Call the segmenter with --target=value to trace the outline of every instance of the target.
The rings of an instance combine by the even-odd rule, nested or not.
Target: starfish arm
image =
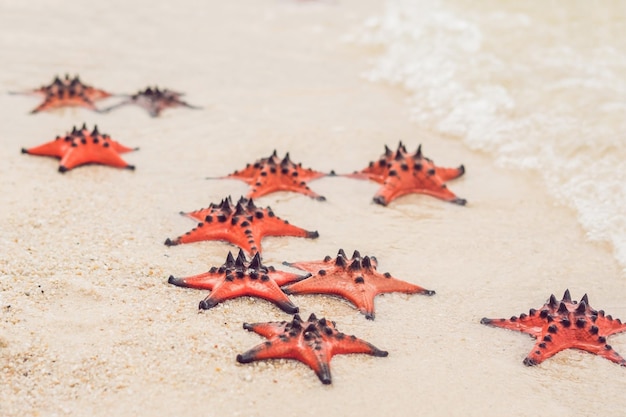
[[[98,89],[91,87],[90,87],[85,90],[84,94],[89,100],[93,102],[105,99],[113,96],[114,95],[104,90]]]
[[[338,333],[332,337],[332,355],[341,354],[361,353],[379,357],[384,357],[388,356],[388,352],[379,349],[373,345],[365,341],[354,336],[349,336],[342,333]]]
[[[74,106],[83,107],[94,111],[98,111],[93,102],[83,95],[79,95],[71,96],[66,95],[61,97],[53,96],[47,96],[43,103],[33,110],[31,113],[37,113],[43,111],[51,110],[57,108],[68,106]]]
[[[376,182],[382,185],[389,172],[391,163],[394,161],[396,154],[386,147],[386,153],[382,155],[379,160],[370,162],[368,166],[360,171],[349,174],[344,176],[357,179],[368,179]]]
[[[97,163],[120,168],[125,168],[134,169],[134,166],[130,165],[123,160],[113,149],[88,143],[87,145],[80,145],[76,147],[72,147],[64,156],[61,160],[60,164],[59,171],[64,172],[78,166],[89,163]]]
[[[370,167],[358,172],[347,174],[341,176],[362,180],[370,180],[380,184],[383,184],[387,176],[388,170],[387,165],[383,168],[375,167]]]
[[[292,359],[297,360],[309,366],[316,374],[323,384],[330,384],[332,381],[330,370],[330,363],[331,355],[327,346],[319,345],[319,350],[315,350],[306,343],[301,340],[301,337],[297,336],[286,341],[275,338],[262,344],[256,346],[243,354],[237,356],[237,362],[244,363],[267,359]]]
[[[242,363],[249,363],[255,361],[270,359],[298,359],[298,355],[297,348],[292,347],[292,345],[274,338],[273,340],[264,342],[241,354],[236,357],[237,362]]]
[[[200,106],[192,105],[186,102],[187,101],[177,100],[177,104],[183,107],[187,107],[187,108],[199,110],[203,108]]]
[[[248,170],[246,170],[239,172],[237,171],[228,175],[220,177],[215,177],[215,179],[230,179],[243,181],[249,185],[252,185],[256,183],[256,177],[254,172],[250,174],[246,172]]]
[[[401,280],[392,277],[388,274],[383,274],[373,271],[370,274],[364,274],[365,280],[373,285],[378,294],[384,293],[397,292],[408,294],[418,294],[433,295],[435,292],[414,284]]]
[[[466,205],[467,201],[464,199],[458,197],[453,193],[443,184],[440,189],[426,190],[422,191],[422,193],[426,194],[454,204],[461,205]]]
[[[251,249],[247,252],[252,255],[253,254],[259,253],[259,255],[262,251],[262,247],[261,244],[262,236],[257,234],[251,233],[253,234],[247,234],[246,236],[248,245]]]
[[[331,384],[332,378],[330,368],[330,361],[333,354],[328,346],[324,344],[313,348],[303,349],[299,352],[299,356],[297,359],[310,367],[315,373],[323,384]],[[322,348],[317,351],[317,347]]]
[[[325,177],[329,175],[323,172],[312,170],[314,169],[304,169],[299,167],[296,169],[291,170],[288,174],[293,180],[307,181],[305,182],[311,181]],[[295,171],[298,175],[293,175]]]
[[[248,163],[243,169],[237,170],[232,173],[222,177],[217,178],[232,179],[236,179],[241,180],[249,184],[249,185],[253,185],[257,180],[261,173],[263,164],[267,162],[269,158],[264,158],[252,164]]]
[[[274,337],[285,332],[286,326],[290,323],[286,321],[282,321],[280,322],[272,322],[250,323],[244,323],[242,327],[246,330],[254,332],[260,335],[269,339]]]
[[[332,265],[332,261],[327,262],[323,261],[303,261],[301,262],[292,262],[294,263],[287,262],[283,262],[284,265],[305,271],[311,273],[318,273],[320,270],[325,269]]]
[[[168,283],[181,287],[191,288],[195,289],[212,290],[215,286],[222,278],[220,275],[213,272],[207,272],[195,275],[187,277],[179,277],[169,276]]]
[[[350,301],[368,320],[374,320],[375,316],[374,301],[375,295],[374,291],[370,288],[363,286],[363,288],[358,288],[360,287],[349,289],[347,288],[339,289],[335,294]]]
[[[274,181],[270,181],[270,175],[265,171],[269,170],[263,170],[259,176],[248,182],[251,186],[249,191],[246,196],[248,198],[253,198],[255,199],[269,194],[277,191],[281,191],[285,190],[280,187],[280,184],[278,184]]]
[[[462,165],[457,168],[451,168],[435,167],[436,175],[440,177],[442,181],[446,182],[447,181],[455,179],[461,176],[465,173],[465,169],[463,165]]]
[[[296,274],[283,271],[277,271],[277,270],[269,273],[271,279],[275,281],[278,286],[281,287],[287,284],[300,281],[310,277],[310,274],[304,275]]]
[[[567,345],[567,339],[552,335],[552,343],[547,343],[542,340],[544,339],[538,339],[528,356],[524,359],[523,363],[528,366],[536,366],[557,353],[570,347],[572,347]]]
[[[592,340],[577,340],[572,347],[597,355],[609,360],[622,366],[626,366],[626,360],[618,353],[608,344],[606,343],[606,339],[597,337]]]
[[[373,198],[373,201],[378,204],[385,206],[389,204],[392,201],[404,195],[413,193],[417,192],[408,187],[402,186],[400,179],[396,174],[387,177],[384,181],[379,189]]]
[[[200,222],[197,227],[173,240],[167,239],[165,243],[168,246],[211,240],[217,240],[229,242],[245,250],[246,252],[251,253],[255,251],[245,237],[239,233],[233,233],[226,228],[221,226],[216,227],[211,225],[216,223],[210,223]]]
[[[521,318],[514,316],[509,319],[500,318],[496,319],[482,318],[481,324],[497,327],[514,331],[517,331],[529,334],[537,338],[541,334],[545,321],[546,320],[540,318],[538,313],[534,313],[533,315],[529,315]]]
[[[308,238],[315,238],[319,237],[318,231],[309,231],[291,224],[286,221],[274,216],[266,216],[263,221],[264,222],[253,221],[251,228],[253,235],[257,236],[261,239],[266,236],[288,236]]]
[[[181,210],[180,214],[189,218],[203,222],[206,220],[207,216],[214,214],[215,209],[211,206],[211,207],[193,211],[189,212],[182,212]]]
[[[42,103],[31,111],[32,112],[29,113],[34,114],[38,113],[42,111],[45,111],[57,108],[64,106],[64,104],[60,102],[54,97],[46,97]]]
[[[345,283],[340,281],[332,274],[327,274],[323,275],[315,275],[301,281],[284,286],[283,290],[288,294],[328,294],[341,295],[338,288],[345,286]]]
[[[320,195],[309,188],[305,181],[308,181],[303,179],[298,180],[292,177],[292,186],[287,189],[287,191],[294,191],[315,199],[319,201],[325,201],[326,199],[325,197]],[[322,176],[325,175],[320,173]],[[320,177],[315,177],[318,178]],[[316,178],[311,178],[314,179]]]
[[[339,174],[340,177],[350,178],[354,179],[365,180],[369,180],[370,176],[366,173],[361,171],[355,171],[355,172],[347,174]]]
[[[601,313],[594,324],[601,329],[601,334],[607,336],[625,331],[626,331],[626,323],[622,323],[620,319],[614,319],[610,316],[606,316]]]
[[[59,138],[55,140],[38,146],[37,146],[26,149],[22,149],[22,152],[32,155],[45,156],[49,156],[53,157],[62,158],[67,151],[70,146],[71,146],[69,141],[65,141],[64,138]]]
[[[284,311],[290,314],[298,313],[298,309],[271,279],[267,278],[267,280],[258,279],[252,280],[248,278],[234,278],[234,281],[224,281],[214,287],[210,295],[205,299],[201,305],[201,309],[209,309],[226,300],[246,296],[258,297],[264,299],[273,303]]]
[[[113,150],[118,153],[126,153],[138,150],[138,148],[133,148],[125,146],[118,142],[108,138],[108,142]]]
[[[38,96],[43,96],[47,95],[47,91],[46,88],[41,88],[37,89],[20,91],[8,91],[7,93],[10,95],[17,95]]]
[[[295,170],[288,170],[286,169],[282,172],[278,172],[277,167],[269,165],[259,171],[259,174],[253,180],[248,182],[252,187],[248,193],[247,198],[256,198],[279,191],[290,191],[302,194],[317,199],[323,198],[311,190],[306,184],[306,179],[300,178],[299,174],[293,177],[293,173],[299,173]]]

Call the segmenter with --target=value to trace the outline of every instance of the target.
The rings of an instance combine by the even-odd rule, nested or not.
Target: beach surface
[[[574,350],[563,351],[537,367],[525,367],[522,362],[535,343],[530,336],[480,325],[482,317],[510,317],[541,306],[553,292],[559,299],[567,288],[577,301],[587,292],[592,307],[626,319],[626,278],[607,244],[589,241],[571,209],[549,194],[539,174],[497,166],[491,156],[469,150],[462,142],[438,135],[431,126],[410,122],[405,91],[361,78],[380,50],[342,41],[370,16],[382,13],[382,0],[197,2],[50,2],[2,1],[0,33],[1,90],[22,91],[50,82],[55,75],[78,74],[85,83],[117,93],[130,93],[154,85],[185,92],[185,100],[203,109],[168,109],[159,119],[132,105],[104,115],[79,108],[30,115],[40,101],[32,97],[0,94],[0,416],[272,416],[440,416],[621,415],[626,407],[626,369],[597,356]],[[255,200],[291,223],[320,233],[319,239],[268,238],[263,241],[263,263],[287,270],[281,263],[319,259],[343,249],[377,257],[380,271],[436,291],[434,296],[387,294],[376,298],[376,320],[367,320],[349,302],[326,295],[291,296],[305,319],[311,313],[334,321],[340,331],[360,337],[389,352],[388,358],[342,354],[331,361],[333,385],[323,386],[310,368],[296,361],[278,360],[241,365],[234,358],[265,339],[242,329],[242,323],[291,319],[267,301],[243,297],[200,312],[197,305],[209,292],[169,286],[167,276],[188,276],[219,266],[235,247],[219,241],[167,247],[162,243],[191,229],[195,222],[178,215],[249,191],[242,181],[205,179],[229,173],[275,151],[323,172],[351,173],[379,157],[386,144],[394,150],[400,140],[413,152],[421,143],[424,154],[443,166],[464,165],[467,173],[447,186],[469,203],[463,207],[413,193],[385,207],[371,203],[379,185],[338,176],[311,181],[310,187],[328,200],[323,203],[295,193],[276,193]],[[84,123],[139,151],[123,155],[136,171],[89,165],[60,175],[57,160],[20,154],[20,149],[48,141]],[[615,350],[626,355],[626,334],[608,339]]]

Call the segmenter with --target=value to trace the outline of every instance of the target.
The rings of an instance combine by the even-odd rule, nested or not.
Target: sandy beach
[[[527,335],[480,325],[481,317],[510,317],[541,306],[553,292],[559,299],[567,288],[577,300],[587,293],[592,307],[626,320],[625,277],[607,244],[589,242],[573,211],[550,195],[538,174],[499,167],[489,155],[471,151],[459,141],[436,134],[434,128],[410,122],[405,91],[361,78],[378,51],[341,40],[372,15],[381,13],[382,0],[300,1],[275,0],[226,2],[111,2],[96,4],[40,1],[1,3],[0,90],[23,91],[50,82],[55,75],[79,74],[84,82],[117,93],[133,93],[152,84],[186,92],[185,100],[204,109],[169,109],[158,119],[131,105],[105,115],[78,108],[28,115],[40,103],[35,97],[0,95],[0,328],[0,416],[292,416],[527,416],[539,414],[619,416],[626,406],[626,369],[597,356],[570,349],[533,368],[521,364],[535,342]],[[234,246],[219,241],[167,247],[162,242],[192,229],[194,222],[178,214],[247,193],[247,185],[235,180],[206,180],[239,169],[274,150],[316,170],[350,173],[378,158],[386,145],[395,149],[401,139],[411,151],[421,144],[424,154],[443,166],[465,165],[466,175],[447,184],[450,189],[468,201],[466,208],[414,193],[384,207],[371,203],[378,184],[331,176],[308,184],[328,200],[323,203],[295,193],[276,193],[256,200],[293,224],[319,232],[319,239],[268,238],[263,241],[263,262],[283,269],[282,262],[320,259],[341,249],[377,256],[380,271],[436,291],[434,296],[387,294],[376,298],[376,320],[368,320],[346,301],[328,296],[291,296],[305,318],[311,313],[336,321],[338,330],[360,337],[389,352],[388,358],[343,354],[332,359],[333,385],[323,386],[310,368],[296,361],[279,360],[240,365],[234,357],[264,340],[241,327],[244,322],[287,320],[291,318],[267,301],[245,297],[228,301],[204,312],[197,307],[208,292],[169,286],[167,277],[198,274],[222,263]],[[85,123],[138,150],[123,156],[137,171],[90,165],[60,175],[57,160],[20,154],[20,149],[40,144]],[[609,338],[614,349],[626,356],[626,334]]]

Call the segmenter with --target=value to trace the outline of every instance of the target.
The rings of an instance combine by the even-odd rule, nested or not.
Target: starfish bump
[[[230,251],[225,262],[220,268],[213,267],[207,272],[189,277],[177,278],[169,276],[168,283],[182,287],[211,290],[210,294],[198,304],[200,309],[209,309],[226,300],[246,296],[258,297],[270,301],[289,314],[297,313],[298,309],[281,290],[280,286],[307,277],[300,275],[277,270],[273,267],[263,265],[259,254],[257,252],[249,262],[246,258],[244,252],[240,250],[236,260]]]
[[[255,332],[269,340],[237,356],[238,363],[249,363],[255,361],[269,359],[295,359],[311,367],[324,385],[332,383],[330,368],[330,362],[333,356],[339,354],[362,353],[380,357],[388,357],[388,352],[381,350],[369,343],[354,336],[349,336],[336,330],[335,323],[324,318],[318,320],[315,315],[311,314],[307,321],[303,321],[297,313],[290,322],[243,323],[244,329]]]
[[[377,264],[376,258],[367,256],[362,257],[358,251],[354,251],[352,258],[347,258],[344,251],[340,249],[335,259],[328,256],[321,261],[297,262],[284,264],[314,274],[309,278],[286,286],[282,289],[288,294],[330,294],[342,297],[350,301],[369,319],[373,320],[375,316],[374,307],[374,299],[377,294],[396,292],[415,294],[433,295],[435,292],[413,284],[394,278],[388,273],[382,274],[376,270]]]
[[[82,83],[77,75],[71,79],[67,74],[64,79],[56,77],[50,85],[23,92],[11,93],[13,94],[42,96],[45,100],[37,107],[31,111],[32,114],[62,107],[73,106],[84,107],[91,110],[97,111],[94,102],[111,96],[111,94],[105,91]]]
[[[358,172],[346,176],[359,179],[369,179],[382,185],[373,199],[374,202],[385,206],[397,198],[410,193],[418,193],[430,195],[440,199],[464,206],[467,200],[459,198],[453,193],[447,189],[445,182],[462,176],[465,171],[463,164],[457,168],[446,168],[436,166],[432,160],[423,156],[420,145],[414,155],[407,151],[405,146],[401,141],[395,153],[385,145],[385,152],[378,161],[370,162],[369,166]]]
[[[55,157],[60,159],[59,172],[63,173],[78,166],[88,164],[99,164],[134,170],[135,166],[127,164],[120,156],[120,154],[130,152],[139,148],[129,148],[112,139],[106,134],[101,134],[96,125],[91,132],[87,129],[85,123],[80,130],[74,127],[72,131],[64,136],[58,136],[53,140],[44,144],[27,149],[23,147],[22,152],[31,155]]]
[[[551,295],[547,302],[539,310],[531,309],[528,314],[521,313],[519,317],[514,316],[509,319],[496,319],[482,318],[481,323],[487,325],[527,333],[537,340],[530,354],[522,362],[529,367],[539,364],[563,350],[572,348],[586,351],[603,357],[622,366],[626,366],[626,361],[607,344],[606,338],[611,335],[625,331],[626,327],[619,319],[614,319],[602,310],[598,311],[590,307],[586,293],[579,302],[572,301],[569,290],[566,290],[561,301],[557,300],[555,296]]]
[[[162,90],[157,87],[153,88],[148,87],[146,89],[127,97],[125,100],[117,104],[104,109],[103,112],[108,112],[119,107],[130,104],[136,105],[146,110],[152,117],[156,117],[160,116],[161,112],[167,108],[181,107],[185,107],[193,109],[201,109],[201,107],[194,106],[182,100],[183,93],[178,92],[167,89]]]
[[[330,175],[335,173],[327,174],[302,167],[302,164],[296,164],[292,162],[288,152],[282,160],[278,156],[275,149],[270,157],[261,159],[252,164],[248,164],[242,170],[236,171],[224,177],[218,177],[218,179],[237,179],[245,182],[252,187],[247,195],[248,198],[257,198],[274,192],[283,191],[288,191],[297,192],[321,201],[325,201],[325,197],[321,196],[313,191],[307,186],[306,182]]]
[[[261,240],[267,236],[289,236],[309,238],[317,238],[319,235],[317,231],[309,231],[290,224],[286,221],[276,217],[271,208],[260,208],[255,205],[252,199],[241,197],[237,204],[233,204],[232,200],[229,196],[218,204],[212,204],[207,208],[187,213],[181,211],[181,214],[199,221],[197,227],[173,240],[168,238],[164,244],[170,246],[187,243],[209,240],[221,240],[229,242],[243,249],[250,254],[261,252]]]

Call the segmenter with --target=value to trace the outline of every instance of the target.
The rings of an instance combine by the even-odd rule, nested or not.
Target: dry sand
[[[0,416],[180,416],[184,415],[431,416],[621,415],[625,406],[626,370],[602,358],[571,349],[532,369],[521,364],[534,342],[529,336],[479,325],[482,317],[506,317],[539,307],[552,292],[560,296],[567,287],[577,300],[587,291],[592,306],[625,319],[624,279],[608,248],[587,241],[572,212],[550,197],[536,175],[497,168],[490,158],[409,122],[402,92],[358,78],[376,52],[338,41],[371,14],[380,13],[381,1],[296,2],[275,0],[227,2],[108,2],[92,4],[76,1],[3,2],[0,6],[0,87],[16,91],[46,83],[56,74],[79,73],[85,82],[116,92],[132,92],[153,84],[187,92],[188,102],[204,106],[203,110],[172,109],[153,120],[137,107],[126,107],[108,115],[77,108],[30,116],[37,99],[0,95],[0,231]],[[425,153],[441,165],[465,164],[467,175],[448,186],[470,203],[464,208],[424,196],[409,195],[384,208],[370,202],[378,185],[344,178],[324,178],[309,185],[329,200],[321,203],[297,194],[278,193],[257,200],[292,223],[320,232],[320,239],[269,238],[264,241],[264,262],[275,265],[288,261],[318,259],[341,248],[378,256],[379,269],[438,292],[432,297],[392,294],[376,298],[377,320],[368,321],[345,301],[325,296],[292,296],[304,316],[312,312],[336,321],[338,329],[360,337],[391,353],[386,359],[354,354],[332,359],[333,385],[324,387],[309,368],[295,361],[273,361],[239,366],[234,357],[263,339],[241,329],[244,321],[284,320],[290,318],[268,302],[247,298],[228,301],[211,310],[199,313],[197,307],[205,292],[168,286],[166,277],[196,274],[221,263],[232,246],[215,241],[168,248],[162,242],[191,228],[193,223],[177,214],[181,210],[192,210],[247,191],[242,182],[203,179],[228,173],[276,149],[313,169],[352,172],[379,156],[385,144],[395,147],[401,139],[413,150],[422,142]],[[85,121],[140,151],[125,156],[137,172],[94,166],[82,167],[61,176],[55,160],[22,155],[18,150],[47,141]],[[615,335],[609,341],[617,351],[626,354],[626,335]]]

